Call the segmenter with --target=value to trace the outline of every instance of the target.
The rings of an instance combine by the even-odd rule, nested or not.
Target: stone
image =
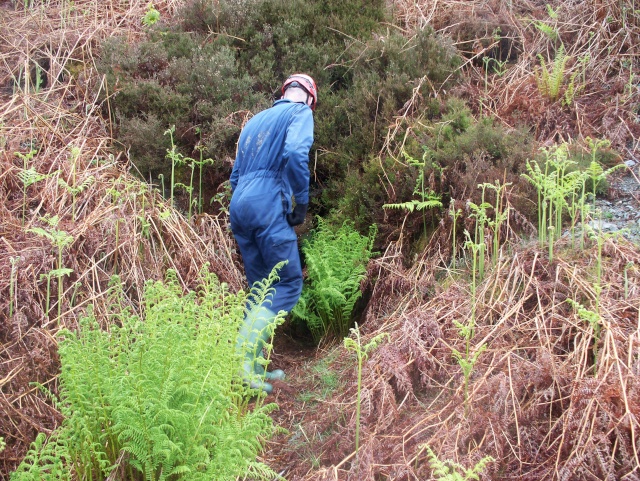
[[[615,232],[619,230],[616,224],[610,222],[604,221],[600,221],[596,220],[588,223],[591,228],[597,231],[608,232]]]

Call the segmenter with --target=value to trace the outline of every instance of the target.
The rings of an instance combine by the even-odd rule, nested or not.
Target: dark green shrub
[[[159,173],[167,174],[166,141],[158,134],[176,124],[176,144],[185,155],[195,157],[196,144],[205,147],[204,155],[218,161],[216,170],[209,168],[205,177],[216,186],[228,178],[238,135],[246,117],[271,105],[285,76],[295,71],[309,72],[318,82],[320,102],[315,117],[315,140],[312,159],[319,154],[313,177],[318,181],[313,192],[327,193],[313,202],[313,209],[327,212],[335,207],[335,199],[347,176],[361,175],[369,158],[380,152],[387,136],[387,130],[410,99],[414,98],[413,109],[427,108],[433,85],[437,89],[447,79],[454,79],[458,62],[455,50],[426,28],[409,39],[381,24],[385,21],[383,1],[348,0],[337,2],[290,0],[230,0],[218,2],[194,0],[183,7],[172,27],[157,25],[147,30],[146,37],[139,44],[129,45],[122,39],[110,39],[103,44],[99,69],[107,75],[110,93],[116,93],[110,101],[118,138],[131,152],[133,160],[144,177],[155,179]]]
[[[534,151],[534,137],[524,130],[505,129],[500,123],[489,117],[475,119],[463,101],[458,99],[451,99],[444,107],[442,117],[427,125],[422,131],[415,129],[417,143],[427,150],[432,167],[429,174],[440,180],[440,187],[446,207],[448,198],[463,200],[469,199],[478,204],[480,203],[480,193],[477,186],[482,183],[492,183],[498,180],[503,183],[510,182],[515,186],[514,191],[524,194],[522,198],[513,197],[511,200],[516,208],[524,214],[532,214],[528,194],[531,188],[519,177],[526,169],[526,160],[532,156]],[[418,152],[409,152],[415,156]]]
[[[139,172],[144,177],[149,178],[151,173],[152,180],[159,171],[157,164],[159,158],[164,158],[170,145],[169,139],[162,134],[166,129],[163,122],[154,114],[150,113],[144,118],[136,116],[132,117],[120,116],[120,128],[119,139],[124,145],[128,146],[130,158]]]
[[[132,159],[143,177],[155,179],[160,173],[166,175],[170,165],[166,159],[167,140],[161,134],[172,125],[176,125],[176,137],[179,149],[191,156],[198,142],[212,150],[205,153],[219,159],[233,157],[235,150],[235,143],[244,116],[233,117],[234,112],[250,110],[256,106],[265,108],[264,96],[251,92],[252,81],[248,76],[239,74],[234,54],[227,45],[198,44],[191,34],[182,32],[151,32],[146,40],[132,47],[117,39],[104,43],[99,68],[105,72],[109,81],[118,91],[110,103],[116,122],[118,139],[130,150]]]
[[[329,98],[328,116],[318,125],[316,131],[317,143],[330,152],[323,156],[322,163],[332,175],[327,176],[334,180],[343,178],[351,164],[361,165],[372,154],[379,153],[387,137],[387,131],[408,101],[415,95],[415,108],[420,109],[423,99],[428,99],[431,93],[429,81],[420,82],[425,76],[434,84],[439,85],[453,73],[459,63],[454,50],[427,28],[408,39],[393,31],[385,36],[376,36],[364,43],[356,45],[344,53],[344,63],[350,67],[349,82],[345,84]]]
[[[123,116],[129,118],[136,116],[154,115],[166,122],[183,123],[187,118],[190,108],[190,97],[184,94],[164,88],[156,79],[144,79],[132,83],[128,89],[122,91],[119,95],[119,102],[117,112],[118,116]]]
[[[415,168],[407,167],[389,157],[371,157],[363,164],[361,169],[350,169],[342,180],[335,182],[335,189],[341,192],[340,198],[332,203],[333,207],[328,218],[334,223],[341,223],[347,220],[352,221],[356,229],[360,232],[366,232],[368,226],[375,224],[379,226],[379,240],[384,243],[398,234],[393,234],[404,215],[397,211],[386,211],[381,207],[394,195],[400,199],[410,199],[418,174]],[[327,190],[324,195],[329,195]],[[326,203],[331,203],[329,198]]]
[[[414,158],[424,160],[424,175],[425,187],[440,195],[443,206],[442,210],[431,210],[426,213],[427,230],[438,225],[442,212],[447,212],[451,201],[481,203],[481,192],[477,184],[500,182],[512,182],[511,204],[520,212],[534,219],[536,209],[532,188],[520,176],[526,169],[526,160],[535,155],[532,136],[525,131],[515,130],[508,131],[499,123],[490,118],[475,119],[463,100],[453,98],[438,107],[432,102],[424,115],[407,121],[407,128],[396,135],[404,139],[404,152]],[[381,239],[396,238],[401,227],[404,237],[416,243],[423,237],[425,220],[419,212],[409,213],[398,210],[383,211],[382,205],[407,202],[413,198],[413,190],[420,175],[415,166],[409,166],[400,155],[398,159],[373,157],[359,169],[350,169],[344,180],[337,182],[342,198],[331,214],[334,222],[347,218],[355,219],[358,226],[379,225]],[[494,202],[489,192],[487,202]]]

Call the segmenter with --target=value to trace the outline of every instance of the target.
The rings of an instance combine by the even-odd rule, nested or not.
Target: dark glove
[[[292,226],[296,226],[302,224],[305,219],[308,207],[308,204],[296,204],[296,205],[292,212],[287,214],[286,215],[287,222]]]

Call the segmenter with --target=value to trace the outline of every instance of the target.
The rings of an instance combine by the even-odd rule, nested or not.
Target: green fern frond
[[[14,473],[11,474],[10,481],[71,481],[71,474],[68,465],[68,454],[64,448],[63,444],[59,443],[55,432],[49,439],[44,433],[39,433],[19,466]]]
[[[488,456],[482,458],[473,468],[468,469],[456,462],[449,460],[441,461],[438,457],[428,445],[423,445],[427,452],[428,461],[431,468],[433,476],[439,481],[460,481],[479,480],[479,474],[483,472],[489,463],[495,461],[494,457]]]
[[[360,285],[366,274],[366,265],[372,254],[373,240],[377,231],[373,225],[368,236],[363,236],[354,229],[350,223],[344,223],[340,228],[333,228],[320,218],[318,218],[318,225],[310,238],[304,241],[302,247],[307,266],[307,282],[304,287],[301,299],[292,312],[294,319],[305,322],[318,342],[327,333],[343,337],[347,334],[356,300],[360,295]]]
[[[17,174],[18,179],[22,182],[25,188],[31,185],[47,178],[51,175],[49,174],[44,174],[38,173],[33,167],[28,169],[22,170]]]
[[[250,295],[240,293],[233,295],[214,275],[202,272],[203,285],[196,291],[184,294],[175,273],[169,273],[165,282],[147,282],[143,304],[146,313],[142,319],[124,307],[122,288],[112,281],[110,294],[112,314],[119,322],[107,331],[102,331],[90,308],[86,318],[80,320],[80,329],[76,332],[61,330],[58,335],[61,364],[59,405],[65,418],[55,441],[45,444],[41,436],[30,457],[26,458],[15,479],[21,481],[57,479],[67,479],[70,465],[79,479],[104,479],[123,451],[129,454],[126,468],[152,481],[168,479],[199,479],[234,480],[247,474],[262,446],[262,442],[275,432],[269,413],[274,406],[257,406],[250,411],[243,401],[245,390],[237,379],[241,362],[235,353],[235,340],[247,299],[256,302],[269,296],[270,282],[256,286]],[[48,475],[67,469],[67,477]]]
[[[554,41],[558,39],[559,35],[557,29],[550,25],[542,21],[535,21],[534,24],[536,28],[550,39]]]
[[[569,58],[565,53],[564,45],[560,45],[556,53],[552,66],[549,68],[541,54],[538,55],[541,65],[539,74],[537,77],[538,87],[541,93],[552,101],[558,100],[562,87],[565,76],[566,65]]]
[[[92,185],[95,181],[95,176],[88,176],[82,183],[73,185],[69,184],[62,178],[58,178],[58,184],[64,188],[73,195],[76,195],[82,192]]]
[[[262,463],[254,462],[256,463],[250,463],[247,470],[249,477],[256,480],[271,481],[285,481],[285,479],[266,465]]]
[[[416,208],[419,203],[420,202],[416,200],[408,201],[409,202],[398,203],[384,204],[382,207],[385,209],[392,209],[405,210],[409,212],[413,212]]]
[[[584,86],[576,86],[575,80],[579,72],[574,72],[571,76],[563,97],[563,105],[568,106],[572,104],[574,99],[576,95]]]
[[[417,202],[416,206],[416,210],[420,211],[423,210],[431,209],[436,208],[441,208],[443,203],[438,200],[429,199],[431,200]]]

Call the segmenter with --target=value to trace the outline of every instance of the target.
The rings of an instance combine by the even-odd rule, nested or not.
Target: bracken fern
[[[59,410],[66,416],[62,426],[46,444],[42,438],[14,475],[12,481],[44,479],[37,473],[59,471],[65,475],[46,479],[67,479],[70,474],[76,479],[104,479],[117,469],[120,479],[171,480],[232,480],[249,473],[256,479],[272,479],[278,476],[266,466],[255,461],[264,441],[275,431],[268,413],[275,406],[258,403],[253,410],[240,410],[248,393],[239,380],[240,360],[235,353],[235,340],[247,300],[246,294],[231,295],[225,284],[220,284],[215,276],[203,271],[203,283],[198,291],[184,294],[175,274],[170,271],[165,282],[147,282],[144,299],[145,314],[143,319],[128,311],[113,313],[108,331],[101,329],[91,310],[80,323],[80,332],[61,331],[59,346],[61,362]],[[269,280],[254,292],[259,296],[268,295]],[[121,291],[114,281],[113,291],[116,298]],[[114,302],[114,311],[118,311],[118,302]]]
[[[377,230],[375,226],[371,226],[368,237],[357,232],[350,223],[346,222],[338,229],[331,228],[322,218],[318,217],[318,225],[310,239],[303,242],[302,248],[307,266],[308,282],[304,287],[301,299],[292,311],[295,318],[305,320],[316,342],[320,340],[326,335],[332,335],[342,338],[348,335],[353,311],[356,302],[361,296],[360,284],[366,275],[366,266],[372,254],[372,246]]]
[[[458,463],[450,460],[441,461],[429,446],[421,446],[426,449],[429,460],[429,464],[433,471],[433,476],[439,481],[458,481],[479,480],[479,475],[490,463],[496,460],[489,455],[481,459],[473,468],[469,469],[465,468]]]
[[[30,448],[18,469],[11,476],[11,481],[29,481],[33,480],[44,481],[71,481],[69,469],[65,466],[64,462],[67,457],[64,446],[55,442],[55,433],[48,441],[45,434],[40,433],[31,444]]]
[[[566,54],[562,44],[557,51],[552,65],[548,67],[542,55],[538,55],[541,64],[540,73],[537,77],[537,82],[540,92],[554,102],[559,98],[566,71],[566,65],[569,58]]]

